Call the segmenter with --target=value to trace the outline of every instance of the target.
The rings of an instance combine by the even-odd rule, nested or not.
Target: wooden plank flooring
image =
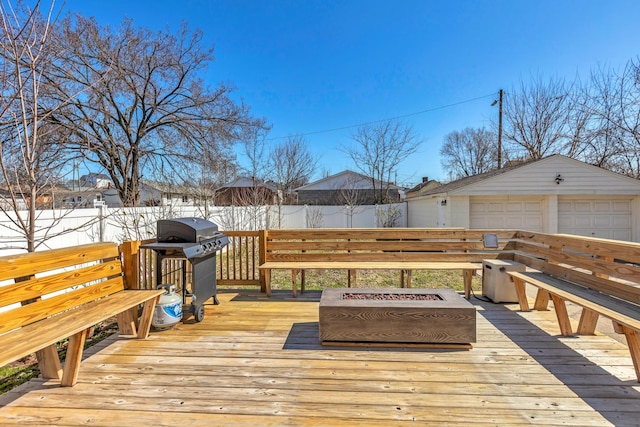
[[[219,292],[220,306],[206,305],[206,316],[202,323],[181,324],[172,330],[152,333],[146,341],[110,339],[89,350],[87,358],[82,362],[78,384],[72,388],[60,388],[57,383],[34,380],[0,397],[0,425],[95,426],[147,425],[160,426],[283,426],[342,426],[439,425],[510,426],[526,425],[623,426],[640,424],[640,390],[626,346],[604,335],[575,338],[560,338],[553,312],[518,313],[516,304],[496,305],[471,298],[477,309],[478,341],[471,350],[433,350],[409,348],[340,348],[320,346],[318,332],[318,292],[309,292],[292,300],[290,291],[274,291],[271,300],[255,291],[223,291]]]

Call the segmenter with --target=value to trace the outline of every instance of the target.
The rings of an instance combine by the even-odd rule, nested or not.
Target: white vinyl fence
[[[53,210],[39,211],[36,223],[36,240],[43,243],[37,250],[57,248],[102,241],[113,241],[119,243],[126,240],[142,240],[156,237],[156,220],[183,217],[201,217],[216,223],[221,231],[227,230],[234,231],[280,228],[356,228],[407,227],[406,204],[356,206],[351,209],[345,206],[308,206],[210,207],[206,210],[201,207],[155,207],[133,208],[110,208],[104,207],[69,210]],[[1,215],[0,220],[0,255],[7,255],[26,251],[26,240],[14,224],[15,215]]]

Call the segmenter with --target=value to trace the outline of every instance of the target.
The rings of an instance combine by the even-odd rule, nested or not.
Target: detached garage
[[[563,233],[631,241],[640,241],[640,181],[560,155],[553,156],[454,181],[407,199],[408,223],[410,227],[462,227],[475,229],[496,228],[521,229],[554,233]]]

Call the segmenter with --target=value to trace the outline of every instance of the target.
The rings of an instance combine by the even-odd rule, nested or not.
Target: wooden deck
[[[203,323],[181,324],[173,330],[153,333],[146,341],[109,339],[91,350],[81,366],[78,385],[64,389],[57,384],[35,379],[0,398],[0,425],[184,426],[225,426],[338,425],[342,426],[439,425],[509,426],[526,425],[624,426],[640,424],[640,390],[626,346],[605,335],[576,338],[560,338],[553,312],[519,313],[516,304],[495,305],[472,298],[471,302],[477,306],[478,341],[472,350],[456,350],[340,348],[320,346],[318,334],[318,292],[309,292],[292,300],[290,291],[274,291],[271,300],[255,291],[220,291],[220,306],[207,305]]]

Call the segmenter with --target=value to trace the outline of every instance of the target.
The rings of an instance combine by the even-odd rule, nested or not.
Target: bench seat
[[[35,352],[43,378],[60,380],[62,386],[73,386],[77,381],[85,341],[97,323],[116,317],[121,335],[132,335],[141,339],[149,335],[155,305],[164,289],[144,290],[130,290],[125,286],[119,249],[115,243],[95,243],[66,248],[0,257],[0,281],[5,282],[0,290],[0,367]],[[64,368],[61,365],[56,344],[69,337]]]
[[[304,292],[304,271],[316,269],[349,270],[349,286],[356,286],[357,279],[356,274],[357,270],[401,270],[401,287],[411,287],[412,270],[462,270],[463,276],[465,295],[467,299],[470,298],[472,278],[476,271],[482,269],[482,263],[455,261],[450,262],[440,261],[426,262],[410,261],[329,261],[325,262],[317,261],[273,261],[264,263],[258,267],[265,272],[265,283],[267,296],[270,296],[271,288],[271,270],[283,269],[292,271],[292,293],[295,298],[297,291],[297,274],[302,271],[301,286],[301,292]]]

